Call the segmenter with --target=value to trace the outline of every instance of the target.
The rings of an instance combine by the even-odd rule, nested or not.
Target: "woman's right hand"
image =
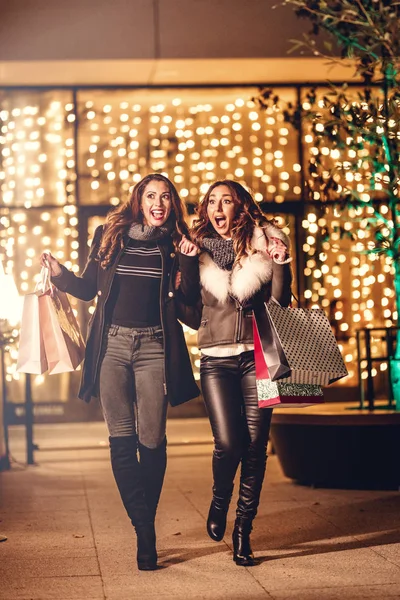
[[[199,249],[198,248],[193,242],[184,236],[182,236],[181,243],[180,241],[179,248],[180,252],[185,255],[190,256],[195,256],[199,253]]]
[[[267,251],[271,258],[277,262],[282,264],[286,260],[287,256],[287,248],[285,244],[279,239],[275,237],[271,237],[268,246]]]
[[[61,275],[62,271],[60,264],[55,257],[52,256],[51,253],[42,253],[40,260],[41,266],[44,267],[49,268],[51,276],[56,277],[60,275]]]

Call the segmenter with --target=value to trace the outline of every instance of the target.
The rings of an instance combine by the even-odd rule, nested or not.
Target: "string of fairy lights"
[[[7,271],[13,274],[21,294],[32,291],[39,274],[39,255],[48,249],[73,272],[79,271],[78,212],[77,196],[83,205],[116,205],[128,197],[133,184],[150,172],[161,172],[171,178],[183,199],[189,204],[196,205],[211,183],[217,179],[236,179],[253,190],[256,200],[281,204],[287,200],[301,200],[301,169],[297,138],[285,123],[282,112],[271,109],[261,112],[250,98],[258,92],[250,89],[214,89],[210,90],[111,90],[78,91],[78,104],[73,104],[70,92],[6,92],[0,101],[0,256]],[[354,334],[356,328],[375,325],[392,326],[397,318],[394,308],[393,269],[388,260],[364,253],[372,240],[365,216],[368,208],[340,213],[333,207],[322,213],[317,202],[314,208],[311,204],[303,222],[305,243],[299,250],[305,253],[304,296],[312,305],[322,306],[329,314],[349,368],[349,377],[340,384],[356,383],[356,344]],[[199,379],[199,351],[196,345],[196,331],[184,328],[193,359],[195,375]],[[6,376],[11,383],[19,379],[15,369],[16,352],[12,350]],[[305,157],[315,154],[312,135],[306,133],[302,141]],[[345,177],[355,176],[360,193],[364,193],[362,176],[349,173]],[[296,90],[285,89],[281,93],[295,103]],[[331,160],[342,160],[339,153],[322,148]],[[288,226],[288,217],[281,214],[278,218],[283,226]],[[323,234],[328,222],[332,232],[329,239]],[[376,354],[380,349],[378,341],[374,341],[372,351]],[[39,375],[34,382],[39,386],[45,379]],[[350,234],[346,237],[340,235],[341,229]],[[384,370],[388,367],[382,362],[379,369]]]
[[[393,266],[390,259],[366,253],[371,235],[367,227],[367,221],[361,217],[365,209],[350,210],[343,214],[339,214],[333,209],[329,209],[323,217],[319,219],[315,212],[310,212],[302,223],[306,233],[306,243],[302,246],[306,256],[306,266],[304,270],[306,285],[304,297],[312,302],[313,306],[322,306],[328,313],[349,370],[348,381],[356,376],[356,360],[357,356],[355,330],[364,327],[390,327],[395,325],[397,318],[397,312],[394,308]],[[332,233],[329,241],[320,243],[321,232],[326,226],[329,219],[331,227],[348,231],[355,231],[359,241],[353,242],[348,238],[340,239],[340,233]],[[382,355],[382,336],[373,333],[371,351],[373,357]],[[386,362],[380,362],[378,369],[384,373],[388,367]],[[362,379],[367,379],[367,370],[362,371]],[[375,366],[372,370],[373,377],[379,373]],[[366,360],[361,366],[366,369],[367,365]]]
[[[297,151],[289,145],[289,129],[283,124],[283,115],[263,114],[258,111],[254,102],[248,99],[250,94],[239,98],[225,93],[214,105],[209,103],[193,104],[182,98],[170,98],[168,102],[146,105],[124,101],[105,104],[103,99],[87,100],[83,105],[80,118],[85,142],[80,169],[86,183],[82,196],[83,202],[103,203],[116,202],[129,193],[130,186],[141,179],[143,173],[151,171],[165,171],[177,186],[181,195],[187,202],[196,204],[211,182],[220,177],[243,179],[254,189],[257,201],[268,200],[282,202],[288,193],[296,199],[302,194],[299,179],[300,166],[293,160]],[[283,159],[285,154],[288,159],[285,170]]]
[[[336,166],[335,179],[338,185],[338,196],[348,185],[355,189],[363,206],[343,210],[338,206],[330,206],[320,215],[317,210],[312,211],[302,223],[306,233],[306,241],[303,247],[306,257],[306,266],[304,271],[306,282],[304,297],[328,310],[337,338],[344,341],[341,345],[349,368],[349,379],[354,377],[356,370],[354,364],[357,355],[355,329],[367,327],[391,327],[397,325],[397,313],[395,309],[394,268],[391,256],[378,255],[370,252],[375,245],[371,220],[381,227],[385,222],[394,227],[389,215],[389,206],[382,200],[379,205],[379,212],[369,204],[371,198],[370,191],[372,186],[375,194],[384,192],[386,179],[381,173],[372,173],[368,146],[359,136],[355,141],[349,134],[344,148],[317,145],[310,127],[304,136],[305,151],[310,158],[318,156],[324,169],[323,176],[325,180],[329,177],[332,165]],[[371,353],[373,357],[383,356],[382,335],[373,332],[371,336]],[[388,369],[387,362],[382,362],[371,370],[374,377]],[[367,362],[363,360],[361,378],[367,379]],[[315,200],[320,200],[320,192],[316,189],[311,191]],[[324,101],[320,99],[317,106],[322,113],[325,109]],[[309,110],[312,106],[305,100],[302,109]],[[321,133],[325,127],[319,122],[316,127]],[[378,124],[376,128],[378,134],[384,131]],[[329,237],[324,233],[329,226]],[[359,106],[363,110],[368,107]]]

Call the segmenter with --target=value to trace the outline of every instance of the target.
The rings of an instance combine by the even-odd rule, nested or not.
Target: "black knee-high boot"
[[[252,524],[257,512],[266,466],[266,451],[265,447],[257,448],[250,446],[242,462],[239,496],[236,514],[235,524],[232,538],[233,540],[233,559],[237,565],[244,566],[252,566],[255,564],[250,542],[250,534],[252,530]]]
[[[207,522],[207,531],[209,536],[215,541],[222,541],[226,528],[227,515],[234,487],[233,483],[240,457],[240,448],[235,453],[233,450],[229,453],[223,450],[215,449],[213,455],[213,495],[209,511]]]
[[[122,500],[127,513],[136,531],[137,539],[137,562],[139,570],[153,570],[157,568],[157,561],[156,542],[154,524],[147,506],[141,469],[137,456],[137,436],[126,436],[122,437],[109,437],[112,470]]]
[[[154,522],[165,474],[167,461],[167,452],[166,454],[167,441],[165,437],[163,441],[158,447],[151,449],[139,443],[139,456],[142,469],[144,487],[146,499],[152,521]]]

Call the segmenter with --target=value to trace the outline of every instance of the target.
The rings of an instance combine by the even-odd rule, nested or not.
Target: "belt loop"
[[[151,339],[157,339],[158,334],[161,333],[162,333],[162,328],[158,326],[154,326],[150,328],[150,333]]]
[[[119,326],[115,325],[111,325],[110,328],[110,335],[112,336],[116,336],[118,332],[119,328]]]

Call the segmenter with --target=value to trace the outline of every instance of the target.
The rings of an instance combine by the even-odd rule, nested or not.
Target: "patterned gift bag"
[[[287,381],[290,378],[283,378],[276,381],[272,381],[264,356],[256,321],[254,318],[253,323],[254,346],[258,402],[259,408],[286,407],[302,407],[324,403],[322,387],[318,384],[300,383],[295,383]]]
[[[322,309],[285,308],[280,306],[276,301],[271,300],[262,307],[255,310],[255,316],[260,337],[261,346],[273,381],[284,379],[285,383],[329,385],[348,374],[327,316]],[[286,357],[285,362],[290,368],[286,373],[282,374],[282,356]],[[276,363],[280,361],[280,370],[275,374]]]

